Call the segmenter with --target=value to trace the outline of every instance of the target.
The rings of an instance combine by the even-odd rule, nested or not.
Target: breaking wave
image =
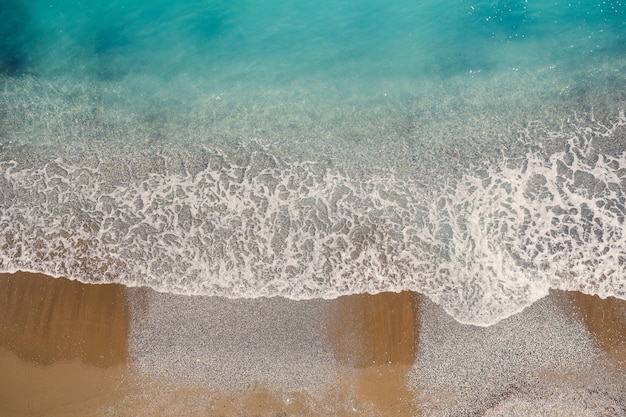
[[[58,159],[36,166],[4,156],[0,166],[0,270],[8,272],[28,270],[95,283],[116,282],[131,286],[147,286],[162,292],[224,296],[233,298],[281,296],[295,299],[330,298],[353,293],[410,290],[426,294],[461,322],[489,325],[523,309],[555,288],[626,299],[626,154],[623,150],[626,120],[622,111],[608,126],[599,122],[580,127],[573,121],[537,139],[534,128],[518,134],[523,153],[504,152],[494,161],[482,164],[468,163],[434,184],[385,172],[364,178],[353,176],[332,165],[319,162],[288,161],[266,150],[241,147],[238,158],[219,149],[203,149],[196,169],[174,170],[154,167],[142,175],[131,175],[126,182],[108,176],[100,163],[82,165]]]

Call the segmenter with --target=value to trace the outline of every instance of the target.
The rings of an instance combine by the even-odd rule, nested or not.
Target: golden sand
[[[337,360],[353,369],[346,372],[344,383],[352,388],[359,401],[372,404],[381,415],[406,416],[415,416],[417,408],[413,401],[416,394],[407,388],[406,375],[415,360],[419,322],[416,318],[416,309],[417,295],[408,292],[398,293],[383,293],[376,295],[361,295],[342,297],[336,300],[335,312],[331,314],[328,331]]]
[[[38,274],[19,273],[15,274],[0,274],[0,376],[0,416],[95,416],[96,405],[107,403],[118,390],[126,372],[125,364],[128,358],[128,311],[123,287],[119,285],[87,285],[64,279],[56,279]]]
[[[144,379],[134,374],[128,354],[129,311],[125,288],[117,285],[87,285],[63,279],[56,279],[37,274],[18,273],[12,275],[0,273],[0,417],[38,416],[65,416],[69,417],[113,415],[118,417],[211,416],[327,416],[354,417],[363,415],[402,416],[418,416],[418,405],[414,403],[415,393],[407,387],[406,376],[416,358],[419,333],[418,296],[410,293],[349,296],[334,300],[326,323],[328,339],[338,363],[337,381],[329,381],[328,393],[317,397],[305,392],[277,392],[260,382],[240,391],[221,391],[188,381]],[[622,366],[626,358],[626,302],[571,293],[569,297],[581,318],[602,348]]]
[[[364,415],[373,416],[415,416],[419,414],[413,401],[415,394],[407,388],[406,375],[415,360],[417,327],[415,314],[417,297],[409,293],[385,293],[374,296],[366,295],[342,297],[333,301],[327,324],[328,337],[340,366],[336,381],[328,381],[329,387],[327,393],[315,397],[305,392],[277,392],[262,383],[250,385],[246,390],[216,392],[204,386],[187,381],[155,380],[142,382],[142,392],[138,395],[132,395],[123,406],[135,410],[137,417],[172,415],[172,399],[181,406],[186,415],[196,417],[211,415],[224,416],[257,416],[261,417],[290,416],[310,416],[359,417]],[[122,410],[116,409],[116,415],[124,415]]]
[[[274,416],[278,413],[296,416],[333,416],[356,417],[367,411],[376,415],[413,415],[412,393],[406,388],[405,377],[415,358],[416,327],[415,310],[415,297],[408,293],[342,297],[334,302],[334,308],[329,318],[329,340],[343,369],[339,374],[338,381],[329,381],[329,392],[320,399],[303,392],[275,392],[260,383],[240,392],[213,392],[209,388],[186,381],[158,380],[148,381],[139,379],[132,373],[132,362],[127,367],[129,312],[124,287],[117,285],[88,285],[64,279],[55,279],[40,274],[0,274],[0,375],[9,376],[0,380],[0,415],[15,416],[95,416],[107,408],[117,416],[168,416],[181,407],[190,416],[206,416],[217,412],[225,416],[247,415]]]
[[[4,346],[21,358],[45,365],[61,360],[78,358],[87,363],[103,367],[125,363],[128,357],[128,310],[123,286],[114,284],[88,285],[62,278],[54,279],[40,274],[18,273],[12,275],[0,273],[0,346]]]
[[[569,297],[580,315],[583,322],[587,327],[599,346],[622,367],[626,370],[626,301],[611,297],[603,299],[597,296],[588,295],[577,292],[570,292]]]
[[[7,349],[0,347],[0,416],[7,417],[35,416],[40,417],[91,417],[99,416],[99,410],[120,397],[124,393],[126,368],[119,366],[105,368],[87,364],[78,359],[59,361],[46,366],[23,360]]]

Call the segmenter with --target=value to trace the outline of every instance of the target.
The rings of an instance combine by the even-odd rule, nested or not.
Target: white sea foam
[[[241,297],[282,296],[296,299],[329,298],[352,293],[411,290],[426,294],[461,322],[488,325],[517,312],[547,294],[553,288],[626,298],[626,225],[626,154],[619,150],[626,119],[622,113],[608,127],[598,123],[580,128],[574,123],[543,138],[529,138],[529,131],[520,136],[527,153],[524,157],[504,156],[495,164],[461,168],[439,184],[423,184],[387,172],[359,180],[331,166],[315,162],[288,162],[262,150],[241,150],[247,157],[239,158],[218,150],[208,151],[204,167],[193,172],[156,169],[122,182],[103,174],[103,166],[78,166],[59,160],[36,167],[14,161],[0,162],[0,269],[4,271],[30,270],[92,282],[120,282],[130,286],[148,286],[163,292]]]
[[[446,289],[435,293],[432,297],[457,319],[471,323],[489,323],[496,317],[501,318],[517,312],[534,301],[546,295],[549,289],[576,290],[591,294],[624,298],[626,294],[626,164],[626,154],[608,155],[600,152],[626,123],[623,112],[611,127],[599,126],[551,134],[553,140],[563,143],[565,150],[552,153],[542,149],[530,150],[525,157],[514,160],[504,159],[496,166],[487,168],[479,175],[467,173],[442,193],[435,209],[430,211],[430,224],[436,225],[435,241],[443,246],[445,255],[438,267],[447,274]]]

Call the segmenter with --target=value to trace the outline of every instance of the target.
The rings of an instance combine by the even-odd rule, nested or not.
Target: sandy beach
[[[76,1],[0,0],[0,417],[626,417],[626,1],[530,1],[230,0]]]
[[[91,285],[34,274],[0,274],[0,416],[336,416],[589,415],[621,416],[626,414],[626,305],[624,301],[556,291],[519,314],[488,328],[460,325],[427,298],[410,293],[349,296],[333,300],[294,301],[276,298],[250,300],[179,296],[114,285]]]

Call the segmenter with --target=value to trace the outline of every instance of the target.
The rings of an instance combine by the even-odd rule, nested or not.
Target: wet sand
[[[583,322],[592,333],[597,344],[608,353],[626,373],[626,301],[611,297],[605,299],[576,292],[571,292],[569,296],[575,310],[580,316]]]
[[[103,285],[85,285],[79,282],[62,279],[52,279],[44,275],[20,273],[15,275],[0,274],[0,346],[4,346],[23,359],[44,365],[67,359],[79,359],[86,363],[102,367],[106,367],[125,363],[128,358],[128,331],[129,319],[125,288],[120,285],[109,284]]]
[[[0,348],[0,414],[4,417],[39,416],[89,417],[102,415],[99,411],[109,403],[117,401],[124,394],[125,367],[116,366],[104,368],[84,363],[80,360],[62,360],[45,366],[22,359],[6,348]]]
[[[420,313],[422,323],[416,361],[408,376],[409,384],[417,388],[417,401],[424,411],[424,415],[441,416],[475,415],[498,416],[619,416],[626,415],[626,375],[614,366],[614,360],[597,345],[598,329],[585,327],[567,293],[552,290],[551,294],[519,313],[489,327],[478,327],[459,324],[429,300],[424,300]],[[595,311],[611,307],[607,304],[597,303],[588,306]],[[606,326],[620,326],[621,323],[606,323]]]
[[[382,415],[393,416],[410,416],[419,415],[419,408],[414,401],[415,393],[407,386],[406,375],[414,364],[419,330],[419,321],[414,317],[421,298],[416,294],[404,292],[399,294],[391,293],[384,293],[376,295],[359,295],[343,297],[337,299],[329,316],[328,333],[336,360],[347,368],[344,383],[352,387],[356,396],[363,401],[373,404]]]
[[[222,416],[363,416],[461,415],[475,413],[482,415],[514,415],[514,410],[539,410],[537,403],[557,408],[576,403],[572,398],[583,398],[591,411],[602,408],[607,415],[620,416],[626,409],[624,368],[626,301],[556,292],[520,314],[487,329],[458,324],[430,301],[412,293],[365,295],[302,302],[279,299],[237,300],[176,296],[113,285],[90,285],[33,274],[0,274],[0,414],[4,416]]]
[[[0,274],[0,376],[0,416],[97,416],[97,407],[110,401],[118,394],[127,369],[128,353],[128,329],[129,319],[124,287],[119,285],[87,285],[63,279],[55,279],[39,274],[18,273],[13,275]]]

